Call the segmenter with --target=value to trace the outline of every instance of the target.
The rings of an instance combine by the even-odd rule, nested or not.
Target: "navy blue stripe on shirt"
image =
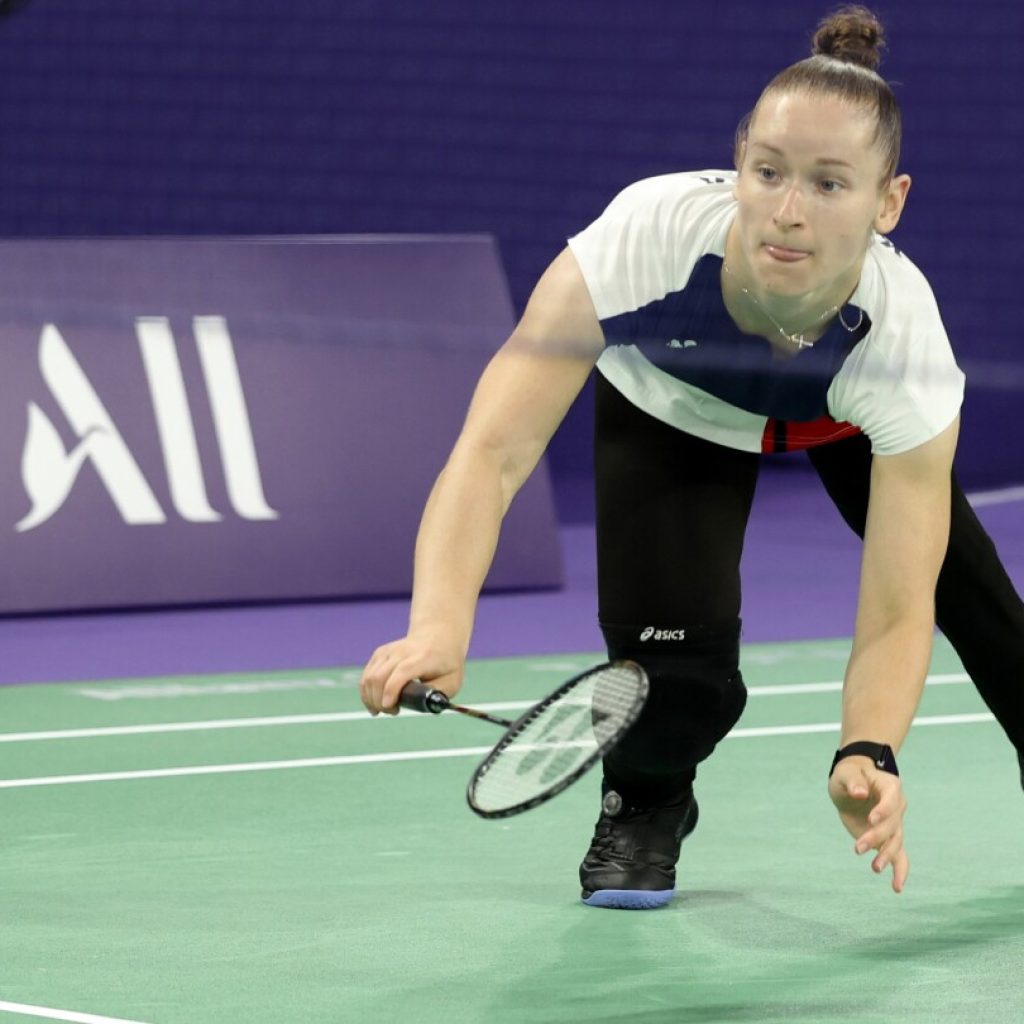
[[[729,316],[723,301],[720,281],[722,258],[708,253],[697,262],[685,287],[639,308],[601,321],[607,345],[635,345],[649,361],[663,371],[741,409],[780,420],[811,421],[827,414],[827,391],[850,351],[867,333],[871,325],[869,317],[853,304],[843,307],[844,322],[859,325],[852,333],[837,318],[814,346],[783,360],[775,358],[774,350],[766,338],[742,333]]]

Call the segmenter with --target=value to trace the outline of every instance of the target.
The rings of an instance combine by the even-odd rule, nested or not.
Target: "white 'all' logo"
[[[55,325],[46,324],[40,337],[39,358],[43,378],[79,441],[68,452],[52,422],[35,402],[28,402],[28,429],[22,457],[22,480],[33,507],[16,525],[17,532],[30,531],[50,519],[63,505],[84,463],[89,459],[124,521],[131,525],[165,523],[166,516],[124,440],[96,392]],[[136,331],[152,401],[172,502],[179,516],[190,522],[217,522],[223,517],[208,502],[194,429],[173,334],[166,317],[137,318]],[[247,520],[273,520],[279,515],[265,500],[250,422],[230,336],[223,316],[194,317],[193,330],[210,404],[229,499],[236,514]]]

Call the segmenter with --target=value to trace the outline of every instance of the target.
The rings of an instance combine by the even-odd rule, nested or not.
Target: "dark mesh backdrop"
[[[523,0],[511,5],[466,0],[36,0],[0,25],[0,232],[6,236],[364,232],[493,232],[499,240],[515,304],[521,308],[536,277],[570,234],[589,222],[621,187],[637,178],[678,169],[728,165],[734,125],[776,69],[805,55],[812,27],[830,5],[780,0],[774,4]],[[877,5],[890,30],[891,53],[882,71],[896,86],[907,119],[903,167],[916,177],[905,219],[893,239],[930,275],[956,348],[972,377],[960,459],[962,475],[972,485],[1024,477],[1024,441],[1016,427],[1024,378],[1018,326],[1024,191],[1021,187],[1024,8],[1016,2],[930,3],[901,1]],[[556,476],[588,470],[586,401],[570,418],[551,451]]]

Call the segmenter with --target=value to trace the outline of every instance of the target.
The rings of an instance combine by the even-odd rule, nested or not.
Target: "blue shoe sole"
[[[675,888],[661,891],[639,890],[600,890],[593,893],[588,897],[581,897],[583,903],[592,907],[611,909],[641,910],[658,908],[670,902],[675,894]]]

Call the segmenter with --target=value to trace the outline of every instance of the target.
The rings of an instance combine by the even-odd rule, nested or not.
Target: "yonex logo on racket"
[[[685,639],[685,629],[670,629],[664,630],[656,629],[652,625],[644,628],[639,637],[641,642],[645,642],[649,640],[657,640],[680,641]]]
[[[122,435],[75,356],[54,324],[45,324],[39,343],[39,363],[43,378],[78,441],[68,451],[51,419],[36,402],[28,402],[28,428],[22,459],[22,480],[33,507],[15,526],[18,532],[30,531],[48,520],[62,507],[84,464],[89,460],[124,521],[130,525],[166,523],[167,516]],[[209,504],[195,431],[175,341],[166,317],[141,317],[134,323],[154,412],[172,504],[182,519],[192,522],[218,522],[224,517]],[[248,413],[230,336],[223,316],[194,317],[193,328],[229,498],[234,511],[245,520],[273,520],[279,515],[265,500]]]

